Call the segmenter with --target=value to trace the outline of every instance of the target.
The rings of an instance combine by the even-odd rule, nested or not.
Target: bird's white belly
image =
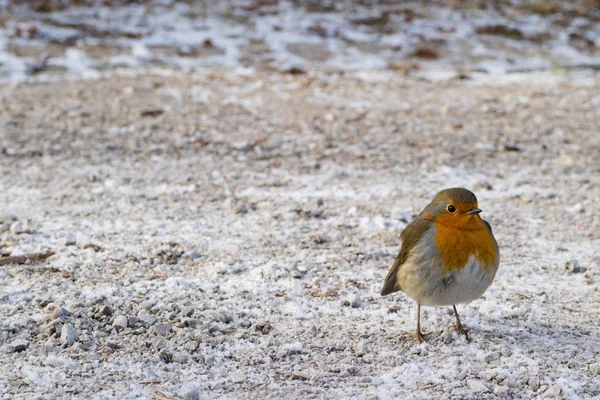
[[[425,305],[450,305],[470,302],[480,297],[492,283],[495,273],[484,269],[475,257],[471,256],[465,268],[453,271],[444,276],[442,274],[442,264],[431,262],[424,264],[422,259],[408,260],[401,268],[397,277],[404,292],[419,303]]]

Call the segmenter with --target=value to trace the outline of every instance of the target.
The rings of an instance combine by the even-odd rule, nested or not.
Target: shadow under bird
[[[470,191],[463,188],[449,188],[439,192],[418,216],[408,224],[401,234],[402,245],[399,253],[385,280],[381,295],[384,296],[401,290],[417,302],[417,325],[415,334],[418,341],[423,343],[424,337],[420,328],[420,305],[437,306],[452,306],[456,317],[456,329],[468,339],[467,333],[462,326],[456,307],[460,303],[468,303],[482,296],[493,281],[499,265],[499,248],[488,222],[480,218],[477,197]]]

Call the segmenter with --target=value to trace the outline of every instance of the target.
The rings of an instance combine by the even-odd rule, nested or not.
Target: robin
[[[418,341],[423,343],[424,337],[420,329],[420,305],[441,306],[452,305],[456,319],[456,329],[468,339],[467,332],[463,329],[456,307],[457,303],[468,303],[482,296],[494,279],[499,263],[499,249],[490,225],[480,217],[477,198],[471,191],[463,188],[450,188],[438,192],[435,197],[415,219],[408,224],[401,234],[402,245],[399,253],[385,280],[381,295],[402,291],[417,302],[418,310],[417,325],[415,334]]]

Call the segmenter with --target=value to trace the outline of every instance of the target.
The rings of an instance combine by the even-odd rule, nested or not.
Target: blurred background
[[[600,0],[553,1],[540,0],[466,1],[357,1],[271,0],[223,1],[114,1],[54,0],[20,1],[0,0],[0,79],[17,79],[33,74],[89,73],[114,69],[147,67],[193,69],[205,67],[252,67],[299,73],[309,69],[330,70],[393,69],[412,74],[468,77],[473,74],[496,74],[557,68],[600,68]]]

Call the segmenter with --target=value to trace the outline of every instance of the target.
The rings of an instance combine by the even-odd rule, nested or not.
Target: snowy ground
[[[600,0],[549,1],[545,0],[488,0],[370,1],[258,0],[182,1],[164,0],[128,1],[97,1],[89,0],[31,1],[0,0],[0,81],[19,79],[32,74],[56,74],[111,70],[125,67],[164,66],[194,70],[199,67],[228,67],[249,66],[267,70],[287,71],[291,69],[340,71],[375,69],[401,70],[414,75],[426,76],[443,74],[447,76],[558,68],[600,68]]]
[[[330,398],[385,399],[402,398],[592,398],[600,395],[600,288],[600,75],[583,74],[576,77],[531,75],[521,82],[507,85],[456,80],[435,83],[406,77],[397,71],[294,75],[211,70],[204,73],[118,77],[97,80],[4,84],[0,86],[0,252],[14,256],[51,250],[57,253],[44,262],[0,266],[0,395],[4,398],[159,398]],[[500,244],[502,261],[496,281],[482,299],[458,308],[472,342],[454,332],[451,308],[425,308],[422,322],[429,342],[418,345],[409,335],[415,328],[416,306],[402,294],[381,298],[378,293],[399,246],[399,232],[439,189],[459,185],[474,190]]]

